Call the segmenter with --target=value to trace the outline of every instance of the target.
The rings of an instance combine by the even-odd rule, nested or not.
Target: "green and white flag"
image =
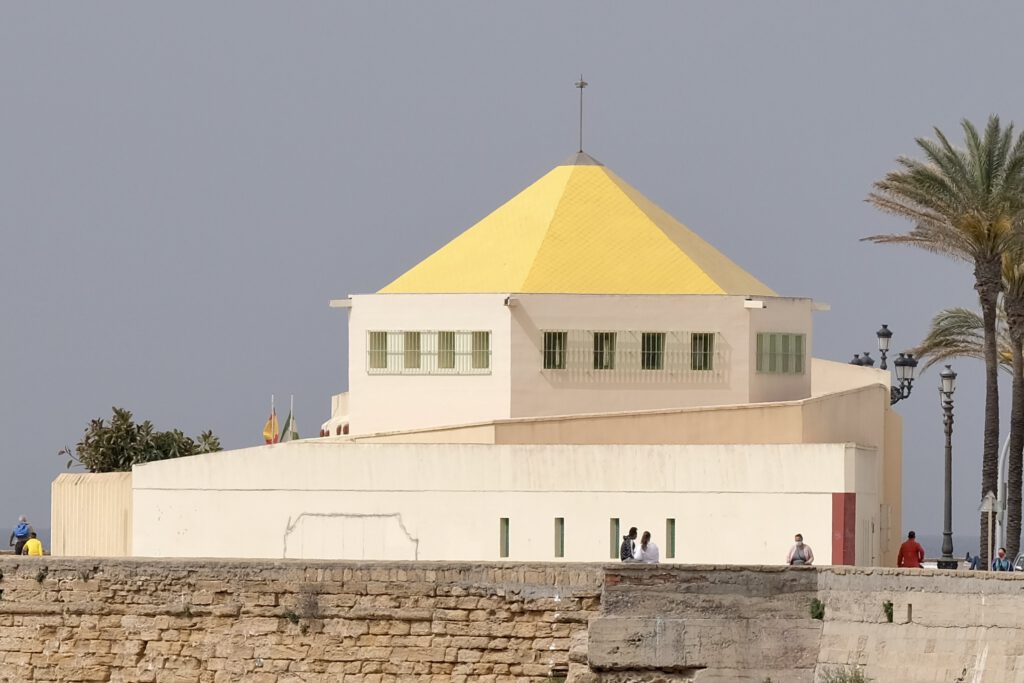
[[[294,400],[292,396],[291,407],[287,418],[283,426],[280,438],[280,442],[284,442],[301,439],[300,438],[294,418]]]
[[[281,435],[280,442],[285,442],[300,439],[293,415],[291,411],[283,426]]]

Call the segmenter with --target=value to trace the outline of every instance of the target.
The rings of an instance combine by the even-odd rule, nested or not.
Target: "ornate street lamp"
[[[953,554],[953,548],[951,524],[952,514],[952,443],[953,417],[953,396],[956,386],[956,373],[947,364],[940,374],[940,391],[943,413],[943,423],[945,431],[945,464],[943,538],[942,543],[942,555],[937,564],[939,569],[957,569],[958,563]]]
[[[884,370],[887,369],[887,354],[889,350],[891,338],[893,333],[889,330],[887,324],[883,324],[880,330],[875,333],[878,341],[878,346],[881,358],[880,369]]]
[[[901,353],[894,362],[897,383],[890,386],[890,404],[892,405],[910,396],[918,363],[911,352]],[[876,333],[880,358],[880,369],[884,370],[888,369],[887,360],[893,334],[886,323]],[[867,367],[874,367],[874,361],[867,351],[863,355],[855,354],[850,364]]]

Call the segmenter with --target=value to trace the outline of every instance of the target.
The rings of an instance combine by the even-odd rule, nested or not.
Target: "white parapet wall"
[[[123,557],[132,555],[132,474],[128,472],[94,474],[86,473],[62,473],[51,483],[51,554],[57,556]]]
[[[348,443],[324,439],[301,441],[150,463],[135,467],[133,479],[133,549],[136,556],[361,559],[486,560],[507,559],[517,561],[606,561],[614,557],[619,539],[632,525],[651,532],[665,562],[761,564],[781,564],[795,532],[802,532],[822,565],[835,562],[836,500],[856,499],[856,517],[837,522],[856,535],[855,558],[847,540],[846,559],[865,566],[879,562],[879,499],[876,449],[852,444],[698,445],[523,445]],[[675,526],[675,557],[669,557],[673,540],[666,537]]]

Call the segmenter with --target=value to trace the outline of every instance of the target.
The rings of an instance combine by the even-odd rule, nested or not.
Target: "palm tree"
[[[1018,269],[1014,268],[1006,273],[1004,285],[1006,291],[1000,301],[997,313],[997,343],[1000,368],[1013,373],[1013,382],[1007,494],[1007,550],[1014,558],[1018,551],[1021,523],[1021,483],[1022,469],[1021,450],[1024,445],[1024,366],[1021,342],[1014,343],[1005,311],[1011,296],[1020,297],[1024,292],[1024,278],[1012,278]],[[922,343],[913,350],[924,362],[922,370],[955,357],[969,357],[979,359],[984,358],[983,323],[981,315],[974,311],[962,308],[941,310],[932,320],[929,331]],[[1024,308],[1024,298],[1017,298],[1016,306]],[[1019,341],[1023,329],[1016,335]],[[1023,315],[1017,322],[1024,322]]]
[[[967,148],[954,147],[938,128],[933,129],[937,140],[917,138],[916,143],[925,156],[923,161],[904,156],[897,158],[899,168],[875,183],[867,200],[880,210],[912,221],[913,227],[905,234],[876,235],[865,239],[878,243],[906,244],[971,263],[974,271],[974,285],[980,300],[983,327],[982,335],[986,388],[981,495],[996,488],[999,444],[999,407],[997,378],[996,311],[998,299],[1003,290],[1002,275],[1003,255],[1015,240],[1015,231],[1024,216],[1024,135],[1014,139],[1012,124],[1003,129],[998,116],[989,117],[983,136],[966,118],[961,123]],[[987,564],[988,534],[983,514],[979,519],[983,561]]]
[[[1015,247],[1004,259],[1004,305],[1011,344],[1012,358],[1012,398],[1011,403],[1007,482],[1007,550],[1015,558],[1019,550],[1022,513],[1022,479],[1024,475],[1024,409],[1024,267],[1019,249]]]

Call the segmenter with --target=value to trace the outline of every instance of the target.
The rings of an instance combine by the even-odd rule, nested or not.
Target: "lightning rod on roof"
[[[579,89],[580,94],[579,113],[579,152],[583,153],[583,90],[588,84],[583,78],[582,73],[579,81],[575,83],[575,87]]]

